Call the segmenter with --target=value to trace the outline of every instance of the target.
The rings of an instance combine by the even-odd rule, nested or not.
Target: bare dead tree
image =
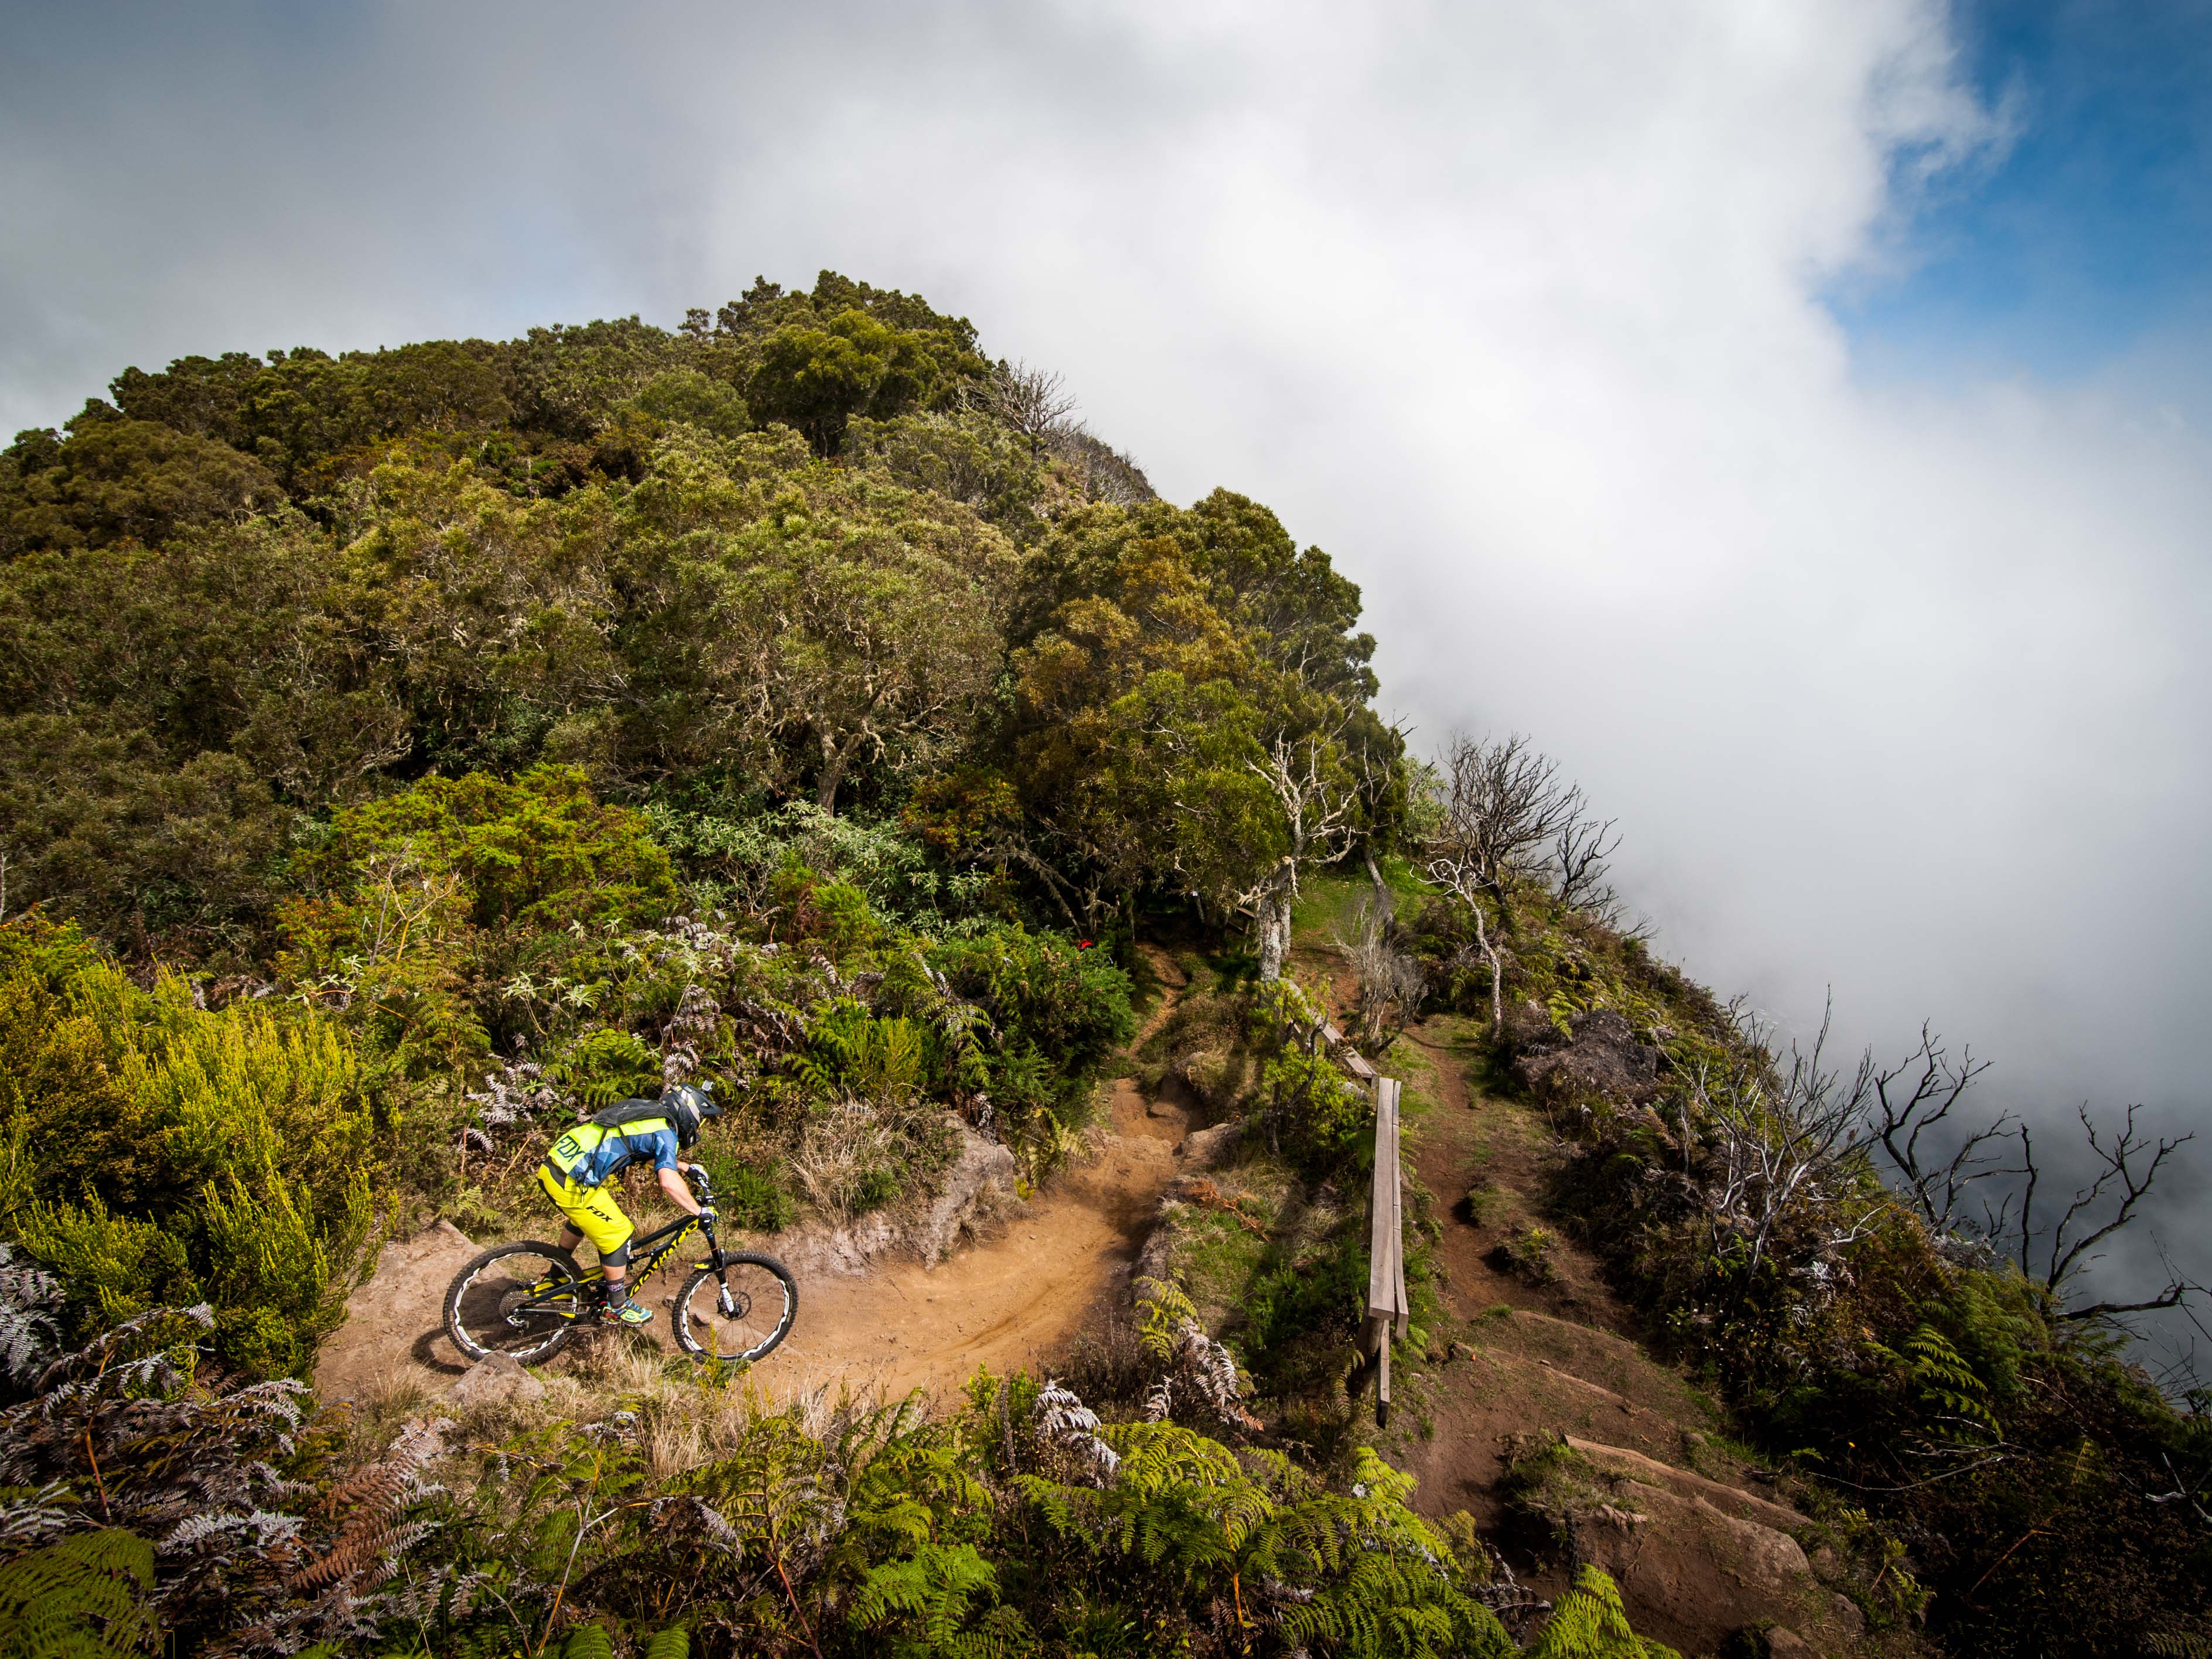
[[[1269,787],[1282,814],[1285,830],[1284,849],[1256,882],[1238,896],[1236,907],[1254,915],[1259,944],[1261,979],[1267,981],[1279,978],[1290,938],[1292,909],[1303,869],[1334,861],[1348,852],[1355,836],[1358,797],[1330,762],[1336,731],[1313,733],[1300,742],[1279,733],[1261,759],[1246,764]]]
[[[1580,789],[1559,781],[1556,763],[1531,748],[1526,737],[1516,734],[1499,741],[1455,737],[1447,755],[1439,799],[1441,822],[1429,840],[1426,868],[1431,878],[1454,893],[1468,912],[1476,934],[1474,948],[1491,967],[1493,1028],[1503,1024],[1503,952],[1491,936],[1483,906],[1486,897],[1503,905],[1510,885],[1540,872],[1553,839],[1581,818]]]
[[[1489,933],[1483,905],[1487,894],[1466,859],[1454,856],[1441,840],[1432,844],[1427,869],[1430,878],[1453,893],[1460,900],[1472,921],[1475,937],[1471,947],[1461,947],[1460,960],[1467,961],[1472,953],[1478,954],[1490,967],[1493,1030],[1503,1029],[1503,952]]]
[[[1614,820],[1595,821],[1577,816],[1559,828],[1554,838],[1553,856],[1558,878],[1557,895],[1562,905],[1589,911],[1604,920],[1618,908],[1619,897],[1607,880],[1609,858],[1620,844]]]
[[[991,411],[1029,442],[1033,457],[1041,453],[1047,440],[1065,428],[1079,404],[1057,372],[1034,368],[1024,362],[1000,362],[994,368],[985,392]]]
[[[1933,1030],[1923,1024],[1919,1047],[1902,1062],[1877,1073],[1871,1109],[1875,1139],[1895,1173],[1896,1185],[1938,1238],[1955,1234],[1970,1222],[1965,1206],[1972,1189],[1984,1181],[2019,1176],[2027,1173],[1989,1149],[2011,1141],[2012,1115],[2008,1112],[1957,1143],[1948,1159],[1938,1164],[1923,1145],[1941,1146],[1953,1132],[1943,1126],[1988,1066],[1966,1050],[1954,1064]]]
[[[2049,1297],[2061,1320],[2085,1321],[2181,1308],[2205,1291],[2165,1259],[2165,1285],[2148,1298],[2065,1305],[2069,1284],[2098,1257],[2099,1247],[2135,1222],[2166,1160],[2194,1135],[2146,1139],[2136,1127],[2139,1107],[2127,1107],[2117,1131],[2094,1120],[2086,1103],[2076,1109],[2095,1172],[2087,1185],[2077,1188],[2047,1232],[2038,1224],[2037,1199],[2044,1180],[2031,1125],[2008,1111],[1962,1135],[1948,1127],[1955,1109],[1988,1067],[1966,1051],[1954,1063],[1932,1031],[1923,1026],[1919,1048],[1898,1066],[1877,1073],[1869,1109],[1872,1138],[1895,1174],[1893,1183],[1937,1238],[1970,1237],[1992,1258],[2009,1260]],[[2002,1196],[1971,1212],[1968,1201],[1987,1181],[2003,1184]]]
[[[1336,941],[1352,967],[1360,994],[1358,1030],[1360,1048],[1379,1056],[1417,1012],[1426,986],[1418,962],[1401,947],[1389,911],[1377,902],[1361,902],[1353,937],[1348,942],[1340,935]],[[1378,881],[1378,890],[1387,896]]]
[[[2195,1138],[2193,1132],[2170,1139],[2146,1139],[2136,1130],[2137,1104],[2128,1105],[2118,1131],[2100,1131],[2084,1103],[2076,1112],[2098,1171],[2087,1186],[2076,1190],[2042,1246],[2040,1267],[2031,1262],[2039,1248],[2033,1209],[2040,1176],[2027,1124],[2019,1125],[2027,1178],[2019,1211],[2019,1261],[2023,1272],[2059,1297],[2070,1279],[2098,1258],[2097,1247],[2133,1223],[2162,1165],[2175,1151]],[[2106,1301],[2063,1310],[2059,1317],[2072,1322],[2176,1308],[2203,1288],[2170,1270],[2168,1284],[2155,1297],[2128,1304]]]
[[[1843,1167],[1862,1150],[1869,1103],[1876,1094],[1877,1071],[1869,1054],[1848,1075],[1826,1060],[1832,1009],[1808,1051],[1793,1043],[1786,1072],[1770,1058],[1769,1031],[1747,1024],[1735,1054],[1726,1063],[1692,1067],[1682,1102],[1684,1145],[1702,1127],[1715,1155],[1702,1183],[1707,1205],[1717,1218],[1740,1225],[1748,1242],[1748,1268],[1757,1271],[1782,1221],[1795,1212],[1817,1219],[1821,1249],[1836,1250],[1865,1235],[1883,1206],[1837,1205],[1844,1192]]]
[[[1516,733],[1499,741],[1455,737],[1447,757],[1443,806],[1453,857],[1467,865],[1483,890],[1503,894],[1512,883],[1534,876],[1544,866],[1544,852],[1559,834],[1581,819],[1583,798],[1578,787],[1560,781],[1556,763],[1532,748],[1527,737]]]
[[[1067,468],[1080,492],[1089,500],[1127,507],[1159,499],[1141,467],[1129,453],[1116,449],[1091,432],[1082,422],[1064,422],[1046,436],[1046,447]]]

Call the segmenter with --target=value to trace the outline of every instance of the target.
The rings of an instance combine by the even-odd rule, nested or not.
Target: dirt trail
[[[981,1364],[1000,1372],[1049,1358],[1122,1294],[1163,1194],[1176,1172],[1175,1146],[1189,1127],[1182,1110],[1164,1102],[1151,1108],[1130,1079],[1117,1081],[1102,1155],[1011,1215],[1003,1235],[931,1269],[903,1260],[859,1278],[825,1277],[802,1286],[801,1318],[782,1350],[755,1370],[755,1381],[772,1395],[846,1383],[898,1394],[916,1387],[939,1392],[958,1385]]]
[[[1512,1547],[1514,1526],[1500,1487],[1510,1462],[1548,1443],[1570,1449],[1580,1462],[1571,1551],[1617,1578],[1637,1630],[1693,1655],[1713,1652],[1736,1630],[1766,1621],[1786,1626],[1805,1640],[1800,1650],[1833,1656],[1856,1651],[1862,1623],[1855,1607],[1820,1582],[1805,1553],[1819,1534],[1719,1437],[1723,1425],[1678,1371],[1655,1360],[1637,1340],[1637,1322],[1587,1250],[1554,1232],[1549,1281],[1535,1284],[1500,1261],[1497,1247],[1526,1226],[1548,1224],[1542,1199],[1556,1151],[1540,1118],[1474,1087],[1465,1023],[1442,1016],[1409,1028],[1404,1070],[1435,1105],[1417,1119],[1406,1146],[1412,1171],[1436,1198],[1440,1231],[1436,1249],[1449,1323],[1466,1337],[1412,1389],[1433,1430],[1405,1447],[1399,1460],[1419,1478],[1416,1507],[1437,1516],[1463,1508]],[[1565,1587],[1563,1557],[1552,1547],[1533,1580],[1547,1593]],[[1516,1551],[1524,1571],[1536,1565]]]
[[[1194,1124],[1172,1097],[1150,1103],[1130,1079],[1115,1083],[1109,1121],[1095,1159],[1065,1172],[1045,1191],[1008,1213],[996,1235],[932,1269],[909,1258],[878,1257],[865,1274],[799,1272],[799,1316],[785,1344],[753,1370],[750,1381],[769,1399],[786,1399],[821,1388],[945,1392],[983,1365],[1000,1372],[1048,1359],[1124,1295],[1128,1273],[1177,1164],[1175,1146]],[[410,1382],[437,1392],[465,1373],[467,1365],[441,1332],[441,1297],[453,1274],[479,1248],[442,1222],[413,1238],[387,1246],[374,1279],[349,1303],[349,1318],[319,1355],[315,1383],[325,1398],[361,1397]],[[1168,988],[1135,1041],[1139,1045],[1175,1008],[1184,975],[1164,953],[1153,953],[1152,968]],[[672,1277],[664,1273],[635,1292],[657,1312],[650,1333],[665,1345]]]

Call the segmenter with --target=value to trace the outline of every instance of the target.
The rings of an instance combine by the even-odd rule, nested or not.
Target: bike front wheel
[[[462,1269],[449,1286],[445,1304],[446,1333],[464,1355],[477,1361],[498,1352],[527,1364],[549,1359],[568,1342],[590,1310],[584,1279],[571,1255],[552,1244],[526,1241],[497,1247],[482,1253]]]
[[[795,1321],[799,1296],[794,1279],[782,1263],[763,1254],[732,1253],[721,1268],[702,1267],[688,1277],[675,1302],[673,1328],[678,1342],[689,1353],[727,1363],[750,1363],[763,1358],[783,1340]]]

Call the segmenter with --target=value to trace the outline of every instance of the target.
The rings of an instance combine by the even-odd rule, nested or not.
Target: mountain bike
[[[527,1364],[548,1360],[572,1340],[579,1329],[608,1322],[604,1276],[582,1272],[568,1252],[552,1243],[526,1240],[493,1248],[473,1259],[453,1279],[445,1298],[445,1328],[456,1347],[473,1360],[500,1352]],[[708,1254],[697,1262],[676,1297],[672,1322],[678,1346],[696,1358],[749,1363],[763,1358],[785,1339],[795,1318],[799,1298],[795,1280],[781,1261],[762,1253],[723,1250],[715,1237],[715,1224],[687,1213],[632,1242],[631,1285],[639,1285],[663,1266],[696,1231],[702,1235]],[[695,1167],[686,1176],[701,1204],[712,1205],[714,1193],[705,1172]]]

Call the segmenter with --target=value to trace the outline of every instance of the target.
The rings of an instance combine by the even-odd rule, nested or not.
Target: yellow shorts
[[[556,1182],[549,1170],[541,1167],[538,1172],[540,1183],[567,1218],[597,1249],[602,1266],[625,1266],[629,1260],[628,1244],[636,1228],[615,1201],[611,1183],[605,1183],[595,1188],[583,1188],[571,1180]]]

